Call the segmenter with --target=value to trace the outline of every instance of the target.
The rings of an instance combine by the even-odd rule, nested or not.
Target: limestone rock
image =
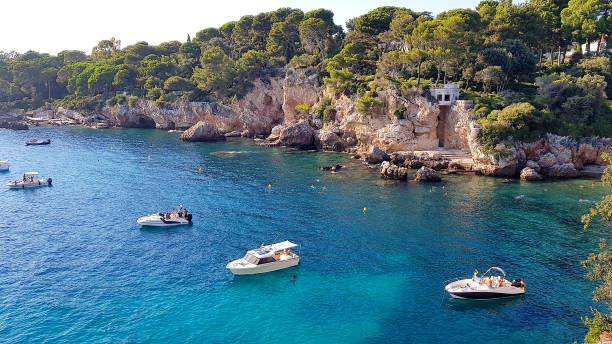
[[[539,173],[541,168],[539,164],[531,160],[528,160],[526,163],[526,167],[528,167],[534,170],[534,171]]]
[[[437,182],[441,181],[441,178],[440,173],[428,167],[423,166],[417,171],[416,176],[414,180],[417,181],[424,182],[422,181],[429,182]]]
[[[338,152],[343,150],[345,146],[343,141],[335,133],[327,131],[316,130],[314,133],[314,144],[316,148],[320,150],[331,151],[338,151]]]
[[[407,178],[407,168],[398,166],[389,162],[390,161],[383,161],[380,168],[380,173],[382,177],[387,179],[406,180]]]
[[[542,168],[543,174],[551,178],[575,178],[579,176],[579,172],[575,167],[573,163],[565,163],[567,164],[554,165],[548,168]]]
[[[520,175],[520,179],[526,181],[539,181],[543,179],[542,175],[541,175],[531,167],[526,167],[521,171]]]
[[[381,163],[381,162],[390,160],[390,157],[383,151],[377,147],[372,145],[368,152],[365,159],[368,163],[372,164],[376,164]]]
[[[314,129],[306,122],[299,122],[299,123],[286,127],[281,130],[279,138],[279,142],[281,145],[299,148],[302,149],[309,149],[313,147],[314,137]]]
[[[225,136],[219,132],[218,128],[214,125],[203,121],[198,122],[198,123],[187,130],[180,136],[180,139],[186,141],[213,141],[226,140]]]

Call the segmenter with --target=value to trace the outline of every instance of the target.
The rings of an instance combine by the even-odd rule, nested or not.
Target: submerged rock
[[[417,171],[416,176],[414,180],[417,181],[435,182],[439,182],[441,181],[441,177],[439,172],[431,168],[423,166]]]
[[[219,132],[218,128],[212,124],[202,121],[198,122],[198,123],[187,130],[180,136],[180,139],[186,141],[221,141],[226,140],[225,136]]]
[[[406,180],[407,178],[408,170],[407,168],[398,166],[388,161],[383,161],[380,167],[380,173],[382,177],[387,179]]]
[[[538,173],[534,168],[530,167],[526,167],[521,171],[520,175],[520,179],[524,181],[538,181],[543,180],[543,176]]]
[[[326,166],[320,166],[319,169],[325,171],[330,171],[335,172],[339,170],[344,167],[344,166],[337,164],[336,165]]]
[[[390,159],[389,155],[388,155],[383,151],[382,150],[375,146],[371,146],[365,158],[366,162],[370,163],[371,164],[376,164],[380,163],[384,161],[389,161]]]

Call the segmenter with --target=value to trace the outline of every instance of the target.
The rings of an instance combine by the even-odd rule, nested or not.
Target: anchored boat
[[[52,178],[43,179],[38,177],[39,173],[37,172],[26,172],[23,176],[22,180],[13,181],[6,184],[9,188],[27,188],[43,186],[48,185],[52,185]]]
[[[33,139],[28,141],[24,144],[29,145],[47,145],[51,143],[51,141],[50,139],[42,140]]]
[[[472,278],[460,279],[445,286],[445,291],[449,293],[451,297],[461,299],[484,300],[503,298],[524,295],[525,293],[525,282],[521,279],[516,279],[511,282],[506,279],[506,274],[500,267],[490,267],[482,277],[478,277],[478,271],[476,270]],[[492,276],[493,271],[501,272],[502,276]]]
[[[192,214],[189,214],[186,209],[183,209],[182,204],[173,209],[171,213],[158,213],[145,216],[142,217],[137,220],[137,223],[143,226],[162,227],[166,227],[183,225],[187,225],[192,223]]]
[[[9,170],[9,165],[7,160],[0,160],[0,172],[10,171]]]
[[[298,265],[300,259],[299,255],[295,254],[291,249],[297,247],[298,245],[289,241],[284,241],[279,243],[268,245],[263,245],[257,249],[249,250],[244,257],[233,261],[227,264],[226,268],[230,270],[234,275],[246,275],[264,273],[283,269]]]

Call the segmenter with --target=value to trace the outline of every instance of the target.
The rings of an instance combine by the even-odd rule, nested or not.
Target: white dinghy
[[[9,165],[7,160],[0,160],[0,172],[10,171],[9,170]]]
[[[137,223],[143,226],[160,227],[168,227],[173,226],[188,225],[192,223],[192,214],[189,214],[186,209],[183,209],[182,204],[173,209],[171,213],[158,213],[145,216],[137,219]]]
[[[43,179],[45,178],[38,178],[39,172],[26,172],[23,176],[22,180],[13,181],[6,184],[9,188],[21,188],[19,189],[51,185],[52,185],[52,178]]]
[[[502,298],[525,295],[525,282],[521,279],[516,279],[512,282],[506,280],[506,274],[500,267],[490,267],[482,277],[478,277],[478,272],[476,269],[472,278],[459,279],[445,286],[445,291],[449,293],[453,298],[477,300],[485,300]],[[494,271],[500,272],[503,276],[493,276],[492,273]]]
[[[295,266],[299,264],[300,257],[290,249],[300,246],[289,241],[284,241],[279,243],[268,245],[263,245],[257,249],[249,250],[244,257],[233,261],[227,264],[226,268],[230,270],[234,275],[242,275],[259,274],[283,269]]]

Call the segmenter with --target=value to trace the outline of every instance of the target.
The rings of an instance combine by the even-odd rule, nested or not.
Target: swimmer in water
[[[297,276],[294,274],[293,274],[291,279],[292,280],[290,281],[294,283],[296,280]]]
[[[583,202],[584,201],[582,197],[580,197],[579,202]]]
[[[326,186],[323,186],[322,189],[325,190],[326,190]]]
[[[313,188],[315,188],[314,184],[311,184],[311,188],[315,189]]]
[[[516,200],[520,199],[524,197],[524,195],[519,195],[515,197]]]
[[[448,195],[448,191],[447,192],[446,190],[445,195]]]

